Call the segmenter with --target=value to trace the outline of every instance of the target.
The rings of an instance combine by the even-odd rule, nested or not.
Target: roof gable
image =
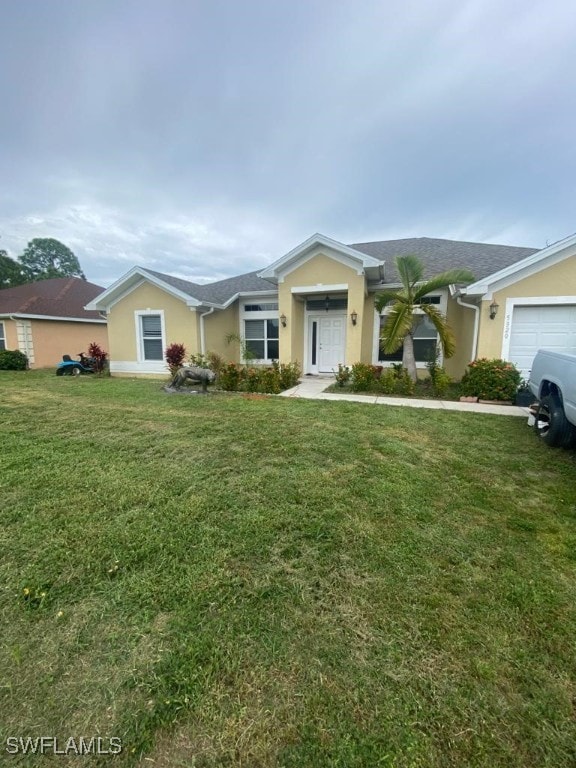
[[[485,295],[490,298],[492,292],[506,287],[558,263],[576,255],[576,235],[572,235],[543,249],[533,251],[524,258],[514,263],[504,267],[467,286],[460,292],[470,295]]]
[[[359,274],[364,274],[366,269],[378,270],[384,265],[382,261],[370,255],[320,234],[317,233],[258,273],[260,277],[275,282],[282,282],[285,276],[302,264],[321,253],[352,268]]]

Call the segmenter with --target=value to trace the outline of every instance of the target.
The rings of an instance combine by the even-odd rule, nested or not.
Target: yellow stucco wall
[[[292,294],[292,287],[312,286],[318,289],[319,295],[326,292],[325,285],[348,284],[348,317],[353,310],[358,313],[358,322],[355,328],[347,321],[346,332],[346,363],[351,364],[360,360],[367,355],[368,341],[363,336],[362,331],[367,323],[366,316],[365,278],[353,269],[323,253],[318,253],[286,275],[283,282],[279,283],[279,314],[285,314],[288,319],[287,328],[280,331],[280,362],[297,362],[304,365],[305,352],[303,348],[304,328],[304,303],[298,297]],[[373,322],[372,314],[369,322]]]
[[[478,357],[497,358],[501,357],[502,351],[502,343],[505,319],[506,299],[511,298],[552,296],[576,296],[576,255],[544,270],[493,293],[493,299],[482,301],[478,349]],[[498,315],[491,320],[489,307],[494,299],[499,306]]]
[[[179,343],[184,344],[188,355],[199,350],[198,335],[198,321],[195,311],[190,309],[183,301],[150,284],[145,283],[135,289],[111,308],[108,314],[108,330],[110,345],[110,357],[112,361],[136,361],[138,356],[136,331],[135,312],[139,310],[164,310],[166,344]]]
[[[225,310],[217,310],[204,318],[206,352],[215,352],[227,361],[236,362],[240,362],[240,345],[236,342],[226,343],[226,337],[230,334],[240,335],[238,300],[229,307]]]
[[[453,356],[444,360],[444,366],[447,372],[454,380],[459,381],[462,377],[472,357],[472,351],[475,316],[475,311],[461,306],[452,298],[448,297],[446,316],[447,321],[454,334],[456,342],[456,350]]]

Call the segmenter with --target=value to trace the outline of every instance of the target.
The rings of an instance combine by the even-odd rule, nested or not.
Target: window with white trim
[[[271,361],[279,359],[279,320],[276,318],[268,318],[266,319],[248,319],[244,320],[244,337],[246,349],[251,353],[255,359]]]
[[[0,350],[5,350],[6,348],[6,340],[4,323],[0,320]]]
[[[421,363],[426,363],[435,357],[437,348],[438,336],[435,326],[426,315],[420,315],[416,323],[413,333],[413,342],[415,361]],[[401,362],[403,358],[403,346],[402,344],[396,352],[389,354],[385,354],[380,345],[379,362]],[[381,315],[380,322],[380,331],[381,331],[386,318]]]
[[[162,316],[159,314],[141,314],[139,318],[142,355],[144,361],[162,361],[164,357],[162,326]]]

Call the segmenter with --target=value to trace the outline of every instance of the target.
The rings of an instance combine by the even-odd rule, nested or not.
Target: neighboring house
[[[53,278],[0,290],[0,349],[21,350],[27,357],[31,368],[53,367],[61,360],[64,353],[74,356],[81,351],[86,353],[89,344],[94,341],[107,351],[108,347],[107,322],[100,312],[93,310],[88,311],[83,307],[103,291],[102,287],[78,278]]]
[[[341,363],[349,365],[359,361],[386,366],[401,358],[401,351],[389,357],[380,352],[379,333],[382,319],[374,309],[374,297],[382,287],[399,285],[394,260],[398,255],[415,254],[426,264],[426,278],[455,267],[471,269],[477,280],[472,284],[439,291],[428,298],[445,313],[457,339],[457,353],[444,363],[449,374],[459,380],[470,360],[479,357],[501,357],[514,361],[525,375],[539,346],[576,351],[576,236],[539,251],[528,248],[421,238],[345,245],[317,233],[265,269],[213,283],[200,285],[136,266],[86,307],[108,313],[111,371],[117,374],[155,374],[167,372],[162,353],[170,342],[184,343],[189,354],[212,351],[240,363],[239,345],[225,343],[230,333],[242,337],[258,363],[299,362],[305,374],[329,373]],[[415,350],[419,368],[423,368],[436,342],[436,332],[423,317],[415,333]]]

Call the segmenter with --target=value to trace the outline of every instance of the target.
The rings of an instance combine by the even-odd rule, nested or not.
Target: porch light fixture
[[[353,310],[350,316],[351,320],[353,326],[356,326],[358,317],[357,311]]]
[[[285,328],[287,324],[287,318],[285,314],[282,314],[280,317],[281,326]]]
[[[330,308],[330,299],[329,295],[326,295],[325,300],[325,309],[327,312]]]
[[[498,303],[494,300],[491,304],[489,308],[490,314],[490,319],[494,319],[498,313],[499,307]]]

